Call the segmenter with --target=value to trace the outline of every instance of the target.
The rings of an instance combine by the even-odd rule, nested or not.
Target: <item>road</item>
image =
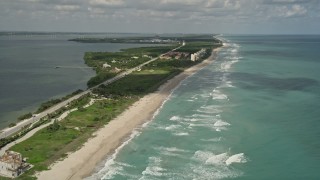
[[[127,70],[110,79],[106,80],[106,81],[84,91],[64,101],[59,103],[44,111],[31,118],[22,121],[18,123],[14,127],[8,128],[3,129],[0,135],[0,139],[8,137],[20,131],[25,126],[38,121],[42,118],[50,114],[67,105],[71,102],[91,92],[95,88],[103,84],[108,85],[120,79],[133,72],[150,63],[158,59],[163,55],[167,53],[164,53],[159,56],[141,64],[133,68]],[[184,44],[180,46],[171,50],[172,51],[174,51],[184,46],[186,44]]]

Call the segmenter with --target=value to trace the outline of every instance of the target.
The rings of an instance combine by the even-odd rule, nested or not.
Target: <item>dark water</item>
[[[137,44],[109,44],[79,43],[66,40],[75,36],[35,36],[1,36],[0,39],[0,117],[0,128],[6,127],[10,122],[14,122],[18,116],[36,109],[38,105],[52,98],[58,98],[70,93],[78,89],[86,89],[86,82],[95,75],[94,71],[86,66],[83,59],[84,52],[91,51],[118,51],[121,49],[142,46]],[[56,66],[87,67],[85,68],[61,68],[55,69]]]
[[[204,179],[242,179],[246,180],[267,179],[320,179],[320,50],[320,36],[225,36],[225,47],[220,51],[216,61],[183,82],[175,91],[152,121],[141,129],[135,130],[130,139],[110,157],[106,159],[99,171],[87,179]]]

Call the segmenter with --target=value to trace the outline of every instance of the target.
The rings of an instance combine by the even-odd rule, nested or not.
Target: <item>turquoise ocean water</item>
[[[131,136],[112,156],[108,157],[98,169],[96,173],[86,179],[233,179],[320,179],[320,84],[320,36],[224,36],[225,46],[218,54],[216,61],[182,82],[151,121],[140,128],[135,130]]]

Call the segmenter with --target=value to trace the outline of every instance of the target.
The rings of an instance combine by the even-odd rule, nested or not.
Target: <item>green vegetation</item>
[[[196,34],[187,34],[183,35],[179,35],[172,36],[166,35],[155,35],[136,37],[130,37],[110,38],[107,37],[103,38],[97,38],[87,37],[71,39],[68,41],[74,41],[84,43],[126,43],[151,44],[149,43],[156,44],[170,44],[185,41],[191,42],[198,41],[205,41],[214,39],[212,34],[200,34],[202,35]]]
[[[10,122],[9,127],[13,127],[16,126],[16,123],[11,123]]]
[[[120,72],[137,66],[151,59],[149,57],[156,57],[164,53],[169,51],[178,45],[170,45],[172,46],[150,47],[134,48],[123,50],[120,52],[86,52],[84,58],[85,62],[88,66],[93,67],[96,71],[97,75],[89,80],[87,84],[88,87],[92,87],[101,83],[115,76]],[[102,67],[105,63],[111,66],[109,67]]]
[[[150,36],[146,37],[137,37],[111,38],[106,37],[104,38],[85,38],[87,37],[71,39],[68,41],[74,41],[84,43],[126,43],[145,44],[151,44],[149,43],[156,44],[171,44],[177,42],[175,39],[176,38],[168,37]],[[153,41],[156,39],[157,39],[157,41]]]
[[[59,103],[62,102],[62,99],[54,99],[50,100],[44,103],[42,103],[36,112],[37,113],[39,113]]]
[[[32,113],[29,112],[29,113],[23,115],[18,117],[18,121],[19,119],[20,121],[26,119],[27,119],[32,117]]]
[[[92,136],[92,133],[96,131],[126,109],[128,107],[137,99],[132,97],[121,97],[114,99],[102,100],[95,103],[91,106],[85,109],[85,111],[76,111],[71,113],[67,118],[60,122],[56,122],[44,129],[38,132],[32,137],[12,147],[11,150],[19,152],[25,157],[28,157],[28,162],[34,165],[32,169],[17,179],[36,179],[31,176],[37,171],[46,170],[50,164],[61,158],[65,158],[67,153],[71,151],[75,151],[77,149]]]
[[[111,84],[107,86],[103,85],[101,85],[97,88],[93,90],[93,93],[105,96],[110,98],[129,97],[140,97],[146,94],[154,91],[164,82],[168,79],[177,74],[181,72],[181,70],[175,69],[167,70],[163,70],[158,69],[154,70],[145,70],[138,72],[133,73],[124,78],[121,79],[116,82]]]
[[[194,53],[202,49],[202,48],[211,50],[215,47],[219,46],[221,45],[214,44],[214,43],[213,39],[210,43],[210,41],[206,41],[202,42],[203,41],[197,42],[199,41],[190,42],[186,43],[186,45],[178,50],[180,52],[185,52]]]
[[[53,99],[46,102],[42,103],[35,113],[39,113],[59,103],[70,98],[70,97],[75,96],[75,95],[80,93],[84,91],[82,90],[80,90],[80,89],[62,98],[58,99]]]
[[[90,79],[87,83],[87,85],[89,88],[99,84],[103,82],[108,79],[112,78],[112,77],[116,76],[116,73],[115,73],[102,72],[98,74]]]
[[[28,158],[28,162],[34,165],[34,167],[17,179],[34,179],[33,174],[38,171],[46,170],[50,164],[60,159],[65,158],[68,153],[76,150],[84,144],[87,140],[93,136],[93,133],[117,116],[141,97],[156,90],[159,86],[169,79],[183,71],[186,68],[195,65],[204,59],[194,62],[184,59],[180,60],[157,60],[143,67],[140,71],[136,71],[113,83],[107,86],[101,85],[93,90],[93,93],[108,98],[96,101],[93,105],[87,108],[83,108],[83,105],[87,104],[91,97],[88,95],[72,103],[53,114],[48,115],[48,118],[42,120],[39,124],[49,122],[50,118],[58,117],[58,115],[71,108],[77,107],[80,109],[69,114],[63,121],[55,122],[47,127],[39,131],[32,137],[12,147],[11,150],[19,152],[24,156]],[[85,54],[85,61],[90,67],[95,67],[97,75],[87,86],[93,86],[117,74],[111,70],[114,66],[123,69],[131,68],[149,60],[149,56],[155,57],[176,47],[176,45],[171,46],[138,48],[129,49],[114,53],[104,52],[90,52]],[[198,42],[194,42],[187,46],[185,50],[192,50],[213,47],[217,47],[217,45],[202,44]],[[101,67],[105,62],[113,66],[110,69]],[[1,139],[0,143],[4,144],[13,139]],[[47,104],[53,104],[59,101],[51,101]],[[139,58],[130,58],[135,56]]]
[[[30,128],[30,124],[25,126],[19,133],[17,133],[10,137],[0,139],[0,148],[1,148],[10,143],[18,139],[26,134],[30,131],[46,123],[50,122],[50,120],[59,116],[64,112],[70,109],[72,109],[76,107],[80,107],[83,106],[88,103],[90,99],[89,95],[85,95],[85,96],[71,102],[68,107],[63,107],[59,109],[53,113],[52,114],[48,114],[47,117],[42,118],[31,127]],[[12,127],[16,125],[15,123],[12,123]]]
[[[138,54],[143,55],[147,55],[152,57],[156,57],[173,49],[179,46],[179,44],[175,44],[171,45],[165,46],[160,46],[148,47],[134,48],[126,49],[125,52],[130,53]]]

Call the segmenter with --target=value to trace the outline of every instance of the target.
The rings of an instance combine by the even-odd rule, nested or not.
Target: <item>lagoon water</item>
[[[130,44],[88,43],[79,43],[66,40],[77,37],[77,35],[28,35],[0,36],[0,126],[2,129],[12,122],[15,122],[18,116],[28,112],[33,111],[43,102],[47,101],[52,98],[58,98],[70,93],[78,89],[86,89],[86,84],[89,79],[95,75],[94,71],[86,66],[83,59],[84,53],[88,51],[118,51],[122,49],[141,46],[141,44]],[[56,66],[84,67],[86,68],[55,68]]]
[[[129,139],[112,156],[108,157],[98,169],[96,173],[86,179],[201,179],[205,180],[214,179],[320,179],[320,110],[320,36],[225,36],[225,46],[219,53],[216,61],[184,81],[173,93],[156,115],[152,121],[135,130]]]

